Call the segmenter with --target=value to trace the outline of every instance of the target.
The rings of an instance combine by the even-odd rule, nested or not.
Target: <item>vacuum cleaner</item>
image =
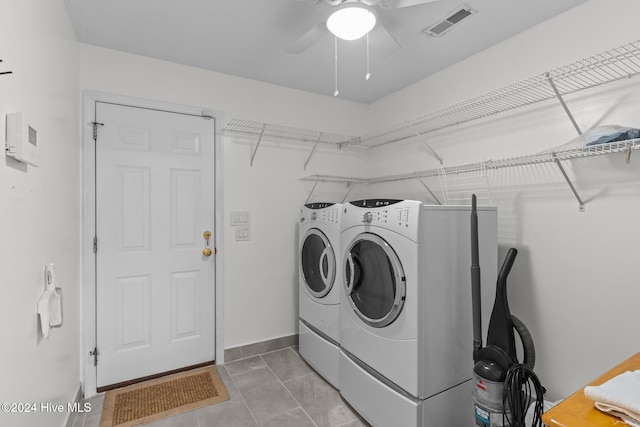
[[[507,279],[518,252],[514,247],[509,249],[497,278],[496,294],[487,334],[486,346],[482,347],[481,302],[481,291],[478,240],[478,221],[476,196],[472,194],[471,225],[471,271],[473,326],[473,358],[474,362],[473,375],[475,383],[473,394],[476,427],[525,427],[525,416],[532,402],[535,402],[532,427],[542,427],[543,396],[545,391],[533,370],[535,362],[535,348],[532,337],[524,323],[510,313],[507,296]],[[523,362],[518,362],[514,330],[518,333],[523,348]]]

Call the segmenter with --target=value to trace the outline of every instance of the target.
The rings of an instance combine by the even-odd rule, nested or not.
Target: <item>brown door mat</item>
[[[106,393],[102,413],[100,427],[131,427],[144,424],[191,410],[228,400],[228,393],[224,384],[219,375],[215,366],[206,367],[183,372],[117,389],[111,390]]]

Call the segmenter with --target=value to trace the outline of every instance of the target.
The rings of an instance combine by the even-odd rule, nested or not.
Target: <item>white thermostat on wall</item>
[[[30,164],[37,167],[39,163],[39,157],[37,143],[37,133],[35,129],[28,124],[22,112],[6,113],[6,145],[5,150],[7,155],[14,158],[19,161]]]

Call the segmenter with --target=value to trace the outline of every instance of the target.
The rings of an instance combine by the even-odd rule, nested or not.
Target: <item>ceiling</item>
[[[335,38],[321,26],[335,6],[312,0],[64,0],[80,42],[210,70],[333,97],[336,88],[335,57]],[[429,3],[397,8],[373,7],[379,22],[396,41],[395,48],[381,51],[373,31],[370,38],[369,63],[370,80],[366,80],[367,66],[367,44],[365,39],[347,42],[339,40],[337,44],[337,78],[338,98],[364,103],[371,103],[579,4],[588,0],[437,0]],[[421,34],[423,29],[448,17],[461,6],[465,6],[477,11],[438,38]],[[297,46],[296,42],[318,23],[321,37],[300,53],[291,53]]]

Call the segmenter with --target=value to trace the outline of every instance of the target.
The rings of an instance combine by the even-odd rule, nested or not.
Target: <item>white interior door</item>
[[[211,361],[215,359],[215,255],[206,256],[202,250],[208,245],[203,233],[214,229],[214,123],[201,117],[96,102],[96,122],[100,123],[96,145],[96,312],[98,361],[97,368],[97,388]],[[209,244],[213,250],[213,236]]]

